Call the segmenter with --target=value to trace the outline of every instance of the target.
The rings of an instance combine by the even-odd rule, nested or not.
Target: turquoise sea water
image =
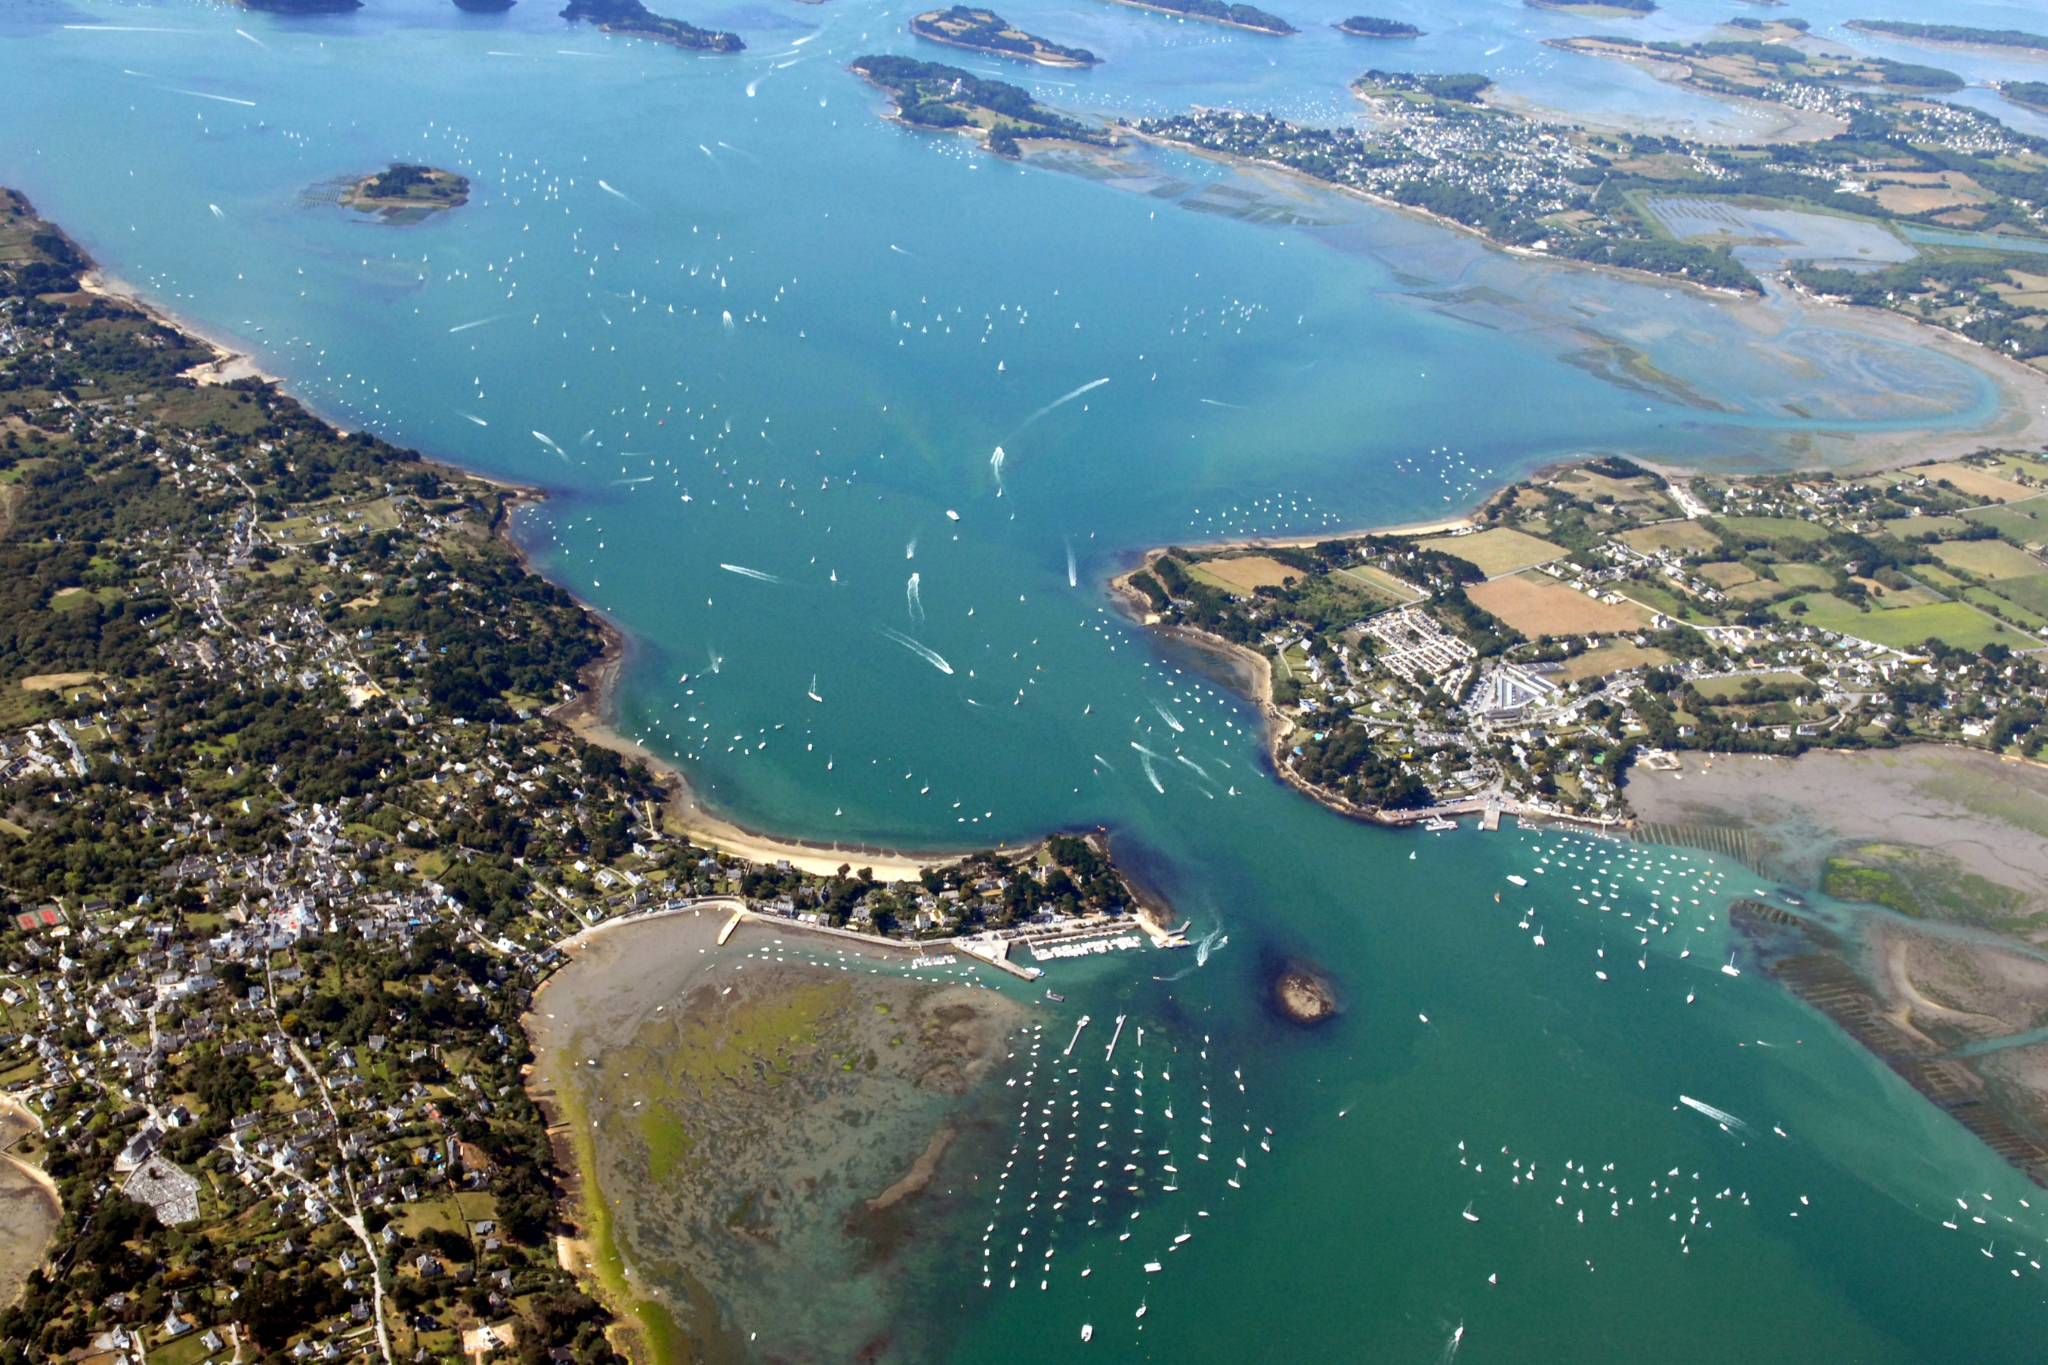
[[[326,415],[552,494],[519,525],[539,564],[632,633],[621,725],[682,762],[713,801],[746,823],[806,837],[956,848],[1101,823],[1202,932],[1230,935],[1206,965],[1150,954],[1056,967],[1046,1038],[1125,1012],[1154,1047],[1208,1048],[1217,1119],[1250,1148],[1241,1182],[1145,1193],[1146,1238],[1064,1226],[1055,1276],[984,1289],[973,1254],[993,1213],[970,1207],[929,1235],[959,1241],[960,1272],[914,1286],[900,1347],[987,1361],[1056,1356],[1438,1360],[1512,1361],[2028,1359],[2043,1327],[2042,1226],[2018,1175],[1754,971],[1725,976],[1722,902],[1748,873],[1694,854],[1644,853],[1608,912],[1532,870],[1541,857],[1627,858],[1617,845],[1535,833],[1398,837],[1337,820],[1264,776],[1248,709],[1109,610],[1099,582],[1141,547],[1177,539],[1320,530],[1443,516],[1512,474],[1585,450],[1623,450],[1698,465],[1763,468],[1859,432],[1966,429],[1992,412],[1991,387],[1954,361],[1785,311],[1767,327],[1718,303],[1491,254],[1436,228],[1180,157],[1132,152],[1123,166],[1011,165],[879,121],[880,101],[842,66],[872,49],[907,50],[905,6],[752,4],[676,12],[745,34],[747,55],[708,59],[565,27],[538,1],[490,18],[413,0],[338,19],[283,20],[214,5],[15,4],[0,12],[0,75],[11,98],[0,169],[117,275],[256,357]],[[1531,41],[1598,25],[1503,4],[1393,8],[1437,31],[1410,50],[1344,39],[1325,26],[1352,6],[1295,5],[1301,36],[1281,41],[1078,0],[1032,0],[1006,16],[1110,59],[1091,73],[1006,73],[1077,109],[1153,112],[1203,102],[1341,117],[1344,81],[1368,64],[1488,70],[1545,104],[1683,115],[1687,100],[1620,66],[1572,61]],[[477,197],[448,219],[401,230],[368,225],[307,192],[399,157],[471,174]],[[1314,1035],[1273,1021],[1260,996],[1271,963],[1300,956],[1331,972],[1348,1010]],[[1635,947],[1655,876],[1701,888],[1682,929]],[[1670,378],[1630,388],[1600,376],[1622,347]],[[1721,15],[1702,3],[1648,21],[1679,36]],[[779,1307],[768,1294],[734,1312],[768,1344]],[[1216,209],[1254,201],[1290,207],[1259,225]],[[1572,1185],[1528,1196],[1515,1159]],[[1681,1093],[1745,1120],[1726,1131]]]

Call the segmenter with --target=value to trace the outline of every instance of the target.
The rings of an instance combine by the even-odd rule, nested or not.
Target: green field
[[[1958,534],[1967,528],[1967,524],[1960,518],[1948,516],[1923,516],[1919,517],[1893,518],[1884,520],[1881,524],[1887,533],[1903,538],[1927,534],[1950,535]]]
[[[1969,509],[1962,514],[1970,520],[1990,527],[2013,540],[2025,545],[2040,545],[2048,541],[2048,497],[2035,497],[2018,503]]]
[[[1787,587],[1798,588],[1830,588],[1836,580],[1833,572],[1819,566],[1800,563],[1787,563],[1772,566],[1777,582]]]
[[[1932,553],[1944,563],[1988,579],[2006,579],[2037,575],[2046,571],[2041,563],[2028,554],[2001,540],[1978,540],[1943,543],[1932,548]]]
[[[1805,615],[1791,615],[1788,602],[1771,609],[1783,618],[1895,648],[1911,649],[1934,637],[1955,648],[1976,650],[1996,641],[2017,649],[2037,648],[2039,643],[2017,629],[1996,621],[1966,603],[1954,602],[1863,612],[1828,593],[1816,593],[1796,600],[1808,606]]]
[[[1962,598],[2029,630],[2040,630],[2048,626],[2048,620],[2044,620],[2040,613],[2030,610],[2003,597],[1990,589],[1979,587],[1969,587],[1960,594]]]
[[[1718,524],[1736,537],[1775,541],[1812,543],[1825,540],[1830,533],[1826,527],[1806,521],[1778,518],[1742,517],[1718,518]]]
[[[2025,577],[2000,580],[1996,589],[1999,595],[2027,610],[2048,617],[2048,572]]]

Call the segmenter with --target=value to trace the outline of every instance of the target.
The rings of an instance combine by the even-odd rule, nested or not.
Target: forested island
[[[928,40],[999,56],[1011,57],[1057,67],[1085,67],[1099,64],[1100,59],[1085,49],[1063,46],[1016,28],[992,11],[956,5],[949,10],[929,12],[915,16],[910,22],[912,32]]]
[[[1994,30],[1955,25],[1879,20],[1852,20],[1845,27],[1868,32],[1919,41],[1960,45],[1999,46],[2044,51],[2048,51],[2048,36],[2016,30]]]
[[[394,163],[387,170],[355,180],[339,200],[344,207],[378,215],[386,223],[416,222],[430,214],[462,206],[468,201],[469,181],[457,173],[422,165]]]
[[[1567,12],[1589,17],[1643,17],[1659,8],[1653,0],[1523,0],[1530,7]]]
[[[258,11],[289,15],[328,14],[349,12],[362,8],[362,0],[237,0],[246,8]]]
[[[1998,89],[2005,98],[2029,108],[2048,111],[2048,82],[2010,81],[1999,84]]]
[[[892,55],[871,55],[855,59],[849,68],[894,95],[895,117],[912,127],[980,133],[991,151],[1011,158],[1021,155],[1020,138],[1052,138],[1107,146],[1112,143],[1107,133],[1043,108],[1021,87],[978,77],[960,68]]]
[[[690,50],[732,53],[744,50],[746,44],[736,34],[706,30],[682,21],[652,13],[638,0],[572,0],[560,14],[564,19],[588,21],[607,32],[654,38]]]
[[[468,12],[491,13],[507,11],[515,5],[517,0],[452,0],[456,7]]]
[[[1353,16],[1334,26],[1346,33],[1367,38],[1386,39],[1412,38],[1423,36],[1423,31],[1413,25],[1400,21],[1364,16]]]
[[[1285,20],[1250,5],[1226,3],[1221,0],[1110,0],[1111,2],[1285,36],[1299,31]]]

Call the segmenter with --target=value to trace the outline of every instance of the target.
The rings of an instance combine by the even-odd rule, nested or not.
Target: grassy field
[[[1944,563],[1982,577],[1995,580],[2030,576],[2048,572],[2048,566],[2006,542],[1997,540],[1947,542],[1933,547],[1932,553]]]
[[[1697,690],[1704,696],[1714,701],[1725,701],[1739,695],[1744,684],[1752,680],[1746,677],[1725,677],[1704,680],[1695,684]],[[1806,681],[1803,675],[1789,671],[1768,673],[1755,679],[1761,685],[1773,685],[1798,686]]]
[[[1968,587],[1959,595],[1966,600],[2025,629],[2039,631],[2048,625],[2041,614],[2009,600],[1989,589],[1978,587]]]
[[[1354,569],[1337,569],[1332,572],[1332,578],[1344,579],[1363,586],[1369,590],[1386,594],[1397,603],[1416,602],[1426,599],[1427,594],[1417,587],[1374,567],[1364,566]]]
[[[1456,556],[1473,564],[1490,579],[1512,573],[1563,557],[1567,553],[1562,547],[1510,528],[1496,527],[1476,534],[1454,537],[1439,537],[1418,542],[1423,546]]]
[[[2001,506],[1971,509],[1962,514],[1970,520],[1991,527],[2002,535],[2024,544],[2038,546],[2048,541],[2048,496],[2036,496],[2024,502]]]
[[[1819,566],[1800,563],[1787,563],[1774,566],[1773,570],[1779,583],[1784,586],[1798,588],[1831,588],[1835,580],[1832,572]]]
[[[1809,543],[1825,540],[1829,533],[1825,527],[1810,522],[1781,518],[1741,517],[1719,518],[1719,524],[1736,537],[1780,542]]]
[[[1886,519],[1881,524],[1886,532],[1902,538],[1927,534],[1954,535],[1966,529],[1968,523],[1958,517],[1946,516],[1924,516]]]
[[[2048,617],[2048,572],[2025,577],[2000,580],[1997,585],[1999,595],[2027,610]]]
[[[1683,553],[1716,549],[1720,543],[1717,537],[1693,521],[1669,521],[1619,532],[1618,538],[1635,550],[1646,553],[1662,549]]]
[[[1746,565],[1732,561],[1718,561],[1698,565],[1695,571],[1703,578],[1726,590],[1740,585],[1756,581],[1758,576]]]
[[[1612,642],[1564,661],[1561,671],[1547,675],[1551,680],[1563,683],[1604,676],[1632,668],[1661,665],[1669,662],[1671,656],[1664,651],[1637,646],[1630,642]]]
[[[1911,649],[1934,637],[1955,648],[1975,650],[1995,641],[2016,649],[2038,648],[2038,642],[2013,627],[1999,623],[1966,603],[1954,602],[1863,612],[1829,593],[1818,593],[1797,599],[1808,607],[1804,615],[1792,615],[1789,602],[1771,609],[1783,618],[1896,648]]]

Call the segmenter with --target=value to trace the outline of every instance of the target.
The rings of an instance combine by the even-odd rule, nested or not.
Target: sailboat
[[[815,702],[822,703],[822,697],[816,692],[817,675],[814,674],[809,688],[806,694],[809,698]]]
[[[1461,1215],[1466,1221],[1475,1222],[1479,1221],[1478,1217],[1472,1210],[1472,1202],[1468,1201],[1468,1204]]]

